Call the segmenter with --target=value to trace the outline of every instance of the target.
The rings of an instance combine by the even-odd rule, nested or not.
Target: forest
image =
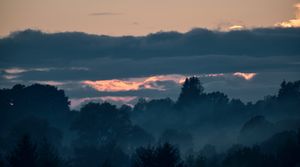
[[[283,81],[276,95],[267,95],[264,99],[253,102],[244,103],[239,99],[231,99],[225,94],[221,92],[206,92],[199,77],[188,77],[182,85],[181,91],[176,101],[169,98],[155,99],[141,99],[133,106],[126,105],[118,106],[106,102],[100,103],[92,102],[85,104],[78,110],[70,110],[70,100],[66,95],[64,91],[54,86],[37,84],[27,86],[18,84],[10,88],[0,89],[0,167],[152,167],[265,167],[269,166],[276,167],[300,167],[300,81]]]

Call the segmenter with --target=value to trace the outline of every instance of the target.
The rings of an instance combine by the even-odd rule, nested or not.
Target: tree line
[[[268,96],[254,103],[244,103],[238,99],[229,99],[227,95],[221,92],[206,92],[199,78],[191,77],[186,79],[182,86],[180,95],[176,101],[169,98],[147,100],[142,98],[132,107],[125,105],[118,107],[107,102],[101,103],[91,102],[82,106],[78,111],[69,109],[69,100],[63,91],[54,86],[35,84],[28,86],[18,84],[9,89],[0,89],[0,166],[16,167],[23,166],[37,167],[42,166],[99,167],[104,166],[123,167],[203,167],[278,166],[300,166],[300,81],[290,82],[283,81],[276,95]]]

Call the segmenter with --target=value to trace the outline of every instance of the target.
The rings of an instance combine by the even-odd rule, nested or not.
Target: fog
[[[283,81],[276,95],[268,96],[254,103],[244,103],[238,99],[229,99],[227,95],[221,92],[213,92],[207,93],[198,77],[189,77],[183,83],[179,97],[175,100],[168,98],[147,100],[142,98],[132,107],[125,105],[118,107],[107,102],[99,103],[91,102],[83,106],[78,110],[70,110],[70,102],[64,91],[53,86],[36,84],[28,86],[18,85],[8,89],[0,89],[0,95],[1,99],[0,104],[1,110],[0,125],[0,164],[4,166],[21,166],[25,164],[35,166],[72,166],[76,167],[93,166],[193,166],[264,166],[274,165],[281,166],[294,166],[299,164],[300,142],[299,134],[300,122],[300,81],[290,82]]]

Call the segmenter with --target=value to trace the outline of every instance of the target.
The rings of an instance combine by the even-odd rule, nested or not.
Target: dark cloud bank
[[[0,44],[1,66],[40,65],[62,65],[73,62],[85,60],[104,58],[130,59],[134,60],[154,58],[167,58],[182,57],[186,58],[191,57],[209,55],[223,55],[243,57],[245,56],[256,57],[281,56],[299,56],[300,50],[299,44],[300,42],[300,28],[283,29],[274,28],[272,29],[259,29],[222,32],[212,31],[204,29],[195,29],[186,33],[170,32],[161,32],[140,37],[127,36],[117,37],[92,35],[76,32],[54,33],[50,34],[32,30],[27,30],[13,33],[7,37],[1,39]]]
[[[73,81],[72,85],[83,80],[97,80],[142,77],[155,75],[178,74],[188,75],[216,73],[253,72],[258,74],[253,80],[249,81],[238,79],[222,77],[215,79],[203,79],[204,85],[210,90],[221,89],[230,95],[247,100],[260,98],[267,93],[275,92],[281,80],[294,80],[299,79],[300,65],[300,28],[257,28],[257,29],[222,32],[203,29],[195,29],[185,33],[173,32],[160,32],[138,37],[130,36],[115,37],[103,35],[94,35],[78,32],[46,33],[34,30],[28,30],[15,32],[6,37],[0,39],[0,65],[2,78],[1,85],[10,86],[16,82],[49,81]],[[15,67],[27,69],[32,68],[50,68],[50,70],[29,70],[18,75],[16,79],[5,79],[5,69]],[[81,87],[76,86],[69,89],[71,94],[80,94],[84,92]],[[177,93],[165,91],[163,95],[171,95],[175,97]],[[139,96],[149,96],[149,93],[135,93]],[[97,94],[100,92],[93,92],[90,96]],[[101,94],[111,94],[106,92]]]

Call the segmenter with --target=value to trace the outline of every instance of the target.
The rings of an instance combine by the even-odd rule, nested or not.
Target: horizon
[[[123,107],[121,106],[126,105],[132,108],[134,108],[134,106],[138,104],[140,99],[146,100],[146,102],[150,102],[153,100],[160,100],[171,99],[175,104],[178,100],[178,98],[180,94],[179,92],[177,97],[173,98],[167,97],[161,97],[153,98],[151,99],[147,97],[125,96],[107,96],[97,97],[75,98],[71,98],[66,94],[69,100],[70,104],[68,104],[70,110],[75,110],[79,111],[81,108],[90,103],[109,103],[118,107]],[[266,100],[266,98],[274,97],[278,96],[279,92],[278,89],[279,89],[281,84],[285,82],[289,83],[297,81],[289,81],[283,80],[278,87],[278,88],[275,93],[273,94],[267,94],[265,95],[260,99],[255,100],[251,101],[244,101],[241,99],[228,96],[226,93],[224,95],[230,100],[228,101],[239,100],[245,105],[249,105],[249,104],[253,105],[259,102],[259,101]],[[7,89],[5,90],[13,89],[14,86],[21,85],[25,86],[26,87],[30,87],[36,85],[48,86],[52,86],[61,90],[65,92],[65,90],[54,84],[48,83],[42,83],[36,82],[38,83],[32,83],[27,85],[19,84],[13,85],[13,87],[10,87],[0,88],[1,89]],[[216,92],[225,93],[217,90],[209,92],[208,92],[204,89],[203,93],[205,94],[218,93]],[[202,78],[199,76],[194,75],[193,77],[196,77],[200,79]],[[191,78],[191,76],[187,76],[184,80]],[[184,83],[180,83],[181,85],[180,89],[182,88],[183,84]],[[180,90],[177,91],[180,92]]]
[[[146,37],[152,35],[163,33],[172,33],[185,34],[191,32],[195,30],[204,30],[221,33],[224,33],[236,31],[249,31],[253,30],[276,29],[295,29],[300,28],[300,25],[288,25],[286,26],[278,24],[273,24],[275,25],[266,26],[262,26],[244,27],[240,27],[236,25],[235,25],[230,29],[223,29],[204,27],[199,26],[197,27],[191,27],[188,29],[184,31],[174,30],[165,30],[163,29],[151,31],[144,34],[136,34],[138,35],[130,34],[122,34],[116,35],[110,34],[106,34],[99,32],[100,33],[95,33],[86,31],[66,30],[49,31],[38,28],[31,27],[27,27],[20,29],[12,30],[7,33],[3,35],[0,35],[0,38],[7,38],[14,35],[19,33],[28,31],[39,32],[46,34],[50,34],[71,33],[76,33],[89,35],[94,36],[104,36],[120,38],[121,37]]]
[[[126,0],[0,0],[0,167],[300,167],[300,0]]]

